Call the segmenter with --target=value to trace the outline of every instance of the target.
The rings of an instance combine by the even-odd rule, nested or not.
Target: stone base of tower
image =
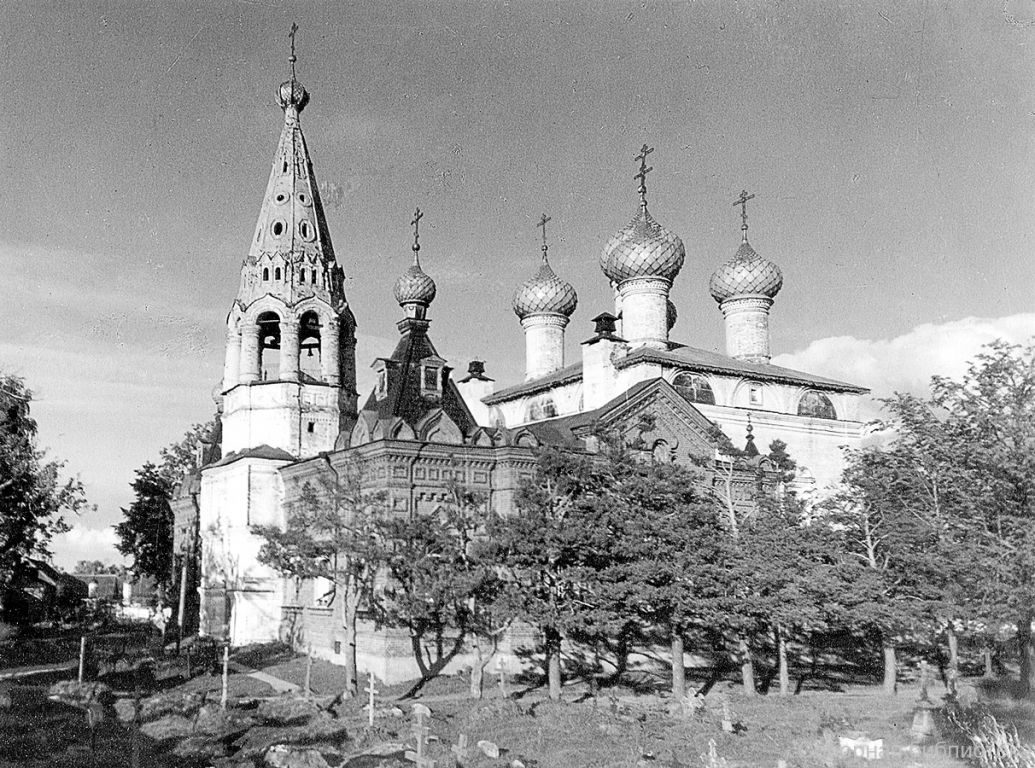
[[[222,426],[222,449],[224,455],[262,445],[278,448],[300,458],[313,456],[323,451],[332,450],[341,428],[340,420],[339,387],[324,384],[278,381],[238,385],[225,393],[223,401]]]
[[[201,552],[200,605],[200,635],[228,639],[233,646],[276,640],[284,597],[283,579],[269,567],[261,564],[257,557],[263,541],[253,533],[253,526],[267,525],[276,526],[283,525],[284,514],[282,506],[283,491],[280,470],[289,460],[250,455],[246,452],[236,456],[229,456],[203,470],[199,498],[199,531]]]

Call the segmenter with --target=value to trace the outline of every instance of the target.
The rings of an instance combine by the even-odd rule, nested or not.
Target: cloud
[[[117,537],[113,527],[93,528],[81,525],[76,525],[69,531],[54,537],[51,548],[54,554],[53,561],[56,566],[70,572],[79,560],[99,560],[103,562],[115,564],[128,564],[115,547]]]
[[[965,372],[967,364],[985,344],[997,339],[1013,343],[1026,343],[1035,335],[1035,313],[1024,313],[998,318],[969,317],[942,323],[928,323],[917,326],[905,334],[889,339],[860,339],[850,336],[829,337],[814,341],[803,350],[777,356],[772,361],[776,364],[866,386],[872,390],[872,400],[863,407],[863,419],[880,417],[880,406],[874,399],[889,396],[898,391],[920,395],[928,395],[931,376],[937,375],[958,378]]]

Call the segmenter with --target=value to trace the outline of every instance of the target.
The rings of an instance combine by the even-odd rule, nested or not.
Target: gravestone
[[[378,692],[375,687],[375,681],[373,672],[368,672],[369,680],[367,688],[363,689],[369,694],[368,703],[366,707],[368,710],[368,726],[373,728],[375,715],[375,696]]]
[[[465,734],[460,733],[456,744],[451,746],[451,751],[454,755],[458,766],[461,762],[461,761],[467,758],[469,752],[468,745],[468,738]]]
[[[415,740],[415,750],[407,750],[404,755],[407,760],[414,763],[416,768],[435,768],[437,763],[426,755],[430,728],[425,724],[425,720],[430,718],[431,712],[429,708],[420,703],[414,703],[413,710],[416,720],[413,729]]]
[[[505,660],[501,655],[497,659],[498,684],[503,698],[509,698],[509,692],[507,682],[507,669]]]

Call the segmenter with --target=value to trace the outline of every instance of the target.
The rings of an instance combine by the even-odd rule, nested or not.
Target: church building
[[[321,585],[298,585],[259,563],[255,525],[284,525],[304,487],[359,461],[369,488],[386,491],[397,514],[430,513],[446,501],[449,483],[459,483],[484,495],[497,513],[512,513],[516,489],[534,472],[537,448],[547,445],[592,453],[601,430],[616,434],[653,460],[687,462],[704,455],[718,467],[735,466],[735,498],[738,505],[752,505],[765,461],[735,465],[715,436],[720,432],[750,453],[781,439],[800,466],[794,483],[797,490],[821,489],[839,479],[842,447],[859,441],[858,401],[867,389],[770,364],[769,315],[784,279],[778,266],[755,251],[748,239],[747,193],[741,193],[742,238],[730,259],[716,267],[709,286],[726,328],[726,354],[695,348],[671,338],[678,312],[668,295],[686,259],[682,241],[653,218],[647,203],[648,146],[642,147],[633,219],[605,241],[599,265],[614,294],[614,305],[580,326],[582,358],[566,362],[563,341],[578,304],[577,291],[551,268],[544,213],[540,267],[513,295],[513,309],[525,333],[525,380],[500,388],[486,374],[485,361],[473,361],[457,372],[432,342],[431,326],[436,285],[420,263],[420,209],[414,218],[413,262],[395,282],[394,297],[400,307],[398,344],[373,362],[377,385],[361,398],[356,389],[356,320],[349,306],[300,118],[311,96],[293,74],[277,91],[284,121],[254,234],[242,263],[239,287],[227,317],[224,372],[217,390],[217,428],[207,465],[181,485],[174,501],[177,547],[197,592],[196,621],[200,634],[228,638],[233,645],[276,640],[304,617],[303,634],[317,656],[341,661],[342,609]],[[366,632],[359,639],[359,665],[389,680],[406,678],[409,647],[382,633]],[[192,566],[190,554],[200,551],[200,565]]]

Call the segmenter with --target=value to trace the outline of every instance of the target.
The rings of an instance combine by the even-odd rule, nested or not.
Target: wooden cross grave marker
[[[373,672],[368,672],[369,678],[368,686],[364,689],[368,694],[368,704],[364,707],[368,709],[368,723],[369,727],[373,727],[375,714],[375,694],[379,693],[375,686],[375,681]]]
[[[503,698],[509,698],[509,692],[507,684],[507,671],[505,659],[500,655],[497,659],[498,684]]]
[[[456,744],[451,746],[451,752],[454,754],[457,765],[459,766],[462,760],[466,759],[468,755],[468,738],[465,734],[460,733]]]
[[[414,763],[416,768],[436,768],[436,762],[425,755],[430,728],[424,724],[425,718],[431,716],[431,709],[420,703],[414,703],[413,710],[416,720],[413,730],[416,746],[415,750],[407,750],[404,754],[405,759]]]

